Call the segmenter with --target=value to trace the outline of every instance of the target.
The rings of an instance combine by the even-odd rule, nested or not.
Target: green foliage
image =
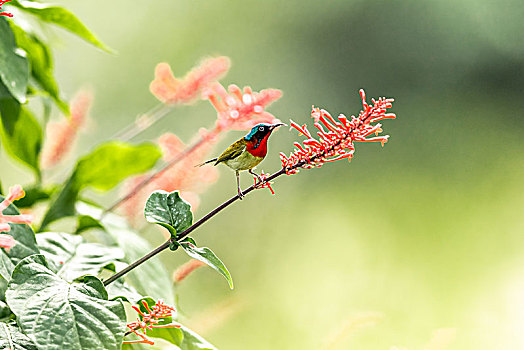
[[[230,273],[220,259],[207,247],[198,248],[194,240],[188,237],[177,243],[176,238],[177,232],[182,232],[192,225],[193,218],[190,205],[180,197],[178,190],[170,193],[164,191],[153,191],[146,202],[144,213],[148,222],[158,224],[167,229],[172,234],[172,250],[176,250],[177,246],[181,246],[188,255],[207,264],[225,277],[231,289],[233,289],[233,282]]]
[[[24,333],[40,348],[52,348],[60,344],[61,349],[120,349],[125,327],[125,311],[121,301],[107,301],[107,293],[100,280],[92,276],[86,276],[80,281],[72,283],[66,282],[50,270],[43,255],[34,255],[24,259],[18,264],[13,272],[6,294],[7,303],[17,318],[18,323]]]
[[[52,186],[44,188],[39,185],[35,185],[33,186],[29,186],[24,188],[25,193],[24,197],[17,200],[13,203],[16,207],[21,208],[29,208],[41,201],[44,201],[49,199],[53,193],[57,190],[57,186]]]
[[[193,217],[190,204],[180,197],[179,192],[176,191],[169,193],[165,191],[153,191],[146,202],[144,213],[147,221],[151,223],[156,223],[166,228],[174,236],[188,228],[192,223]]]
[[[36,16],[42,21],[54,24],[67,30],[85,40],[98,48],[110,53],[113,51],[93,35],[87,28],[76,16],[69,11],[61,7],[44,4],[38,2],[22,0],[12,1],[13,5],[23,10]]]
[[[22,333],[14,321],[4,323],[6,322],[0,322],[0,349],[21,350],[37,350],[36,346],[26,335]]]
[[[100,146],[90,154],[82,158],[78,161],[73,173],[62,190],[53,201],[41,224],[40,230],[44,229],[51,222],[67,216],[75,215],[74,206],[81,190],[87,187],[91,187],[103,191],[109,190],[126,178],[132,175],[143,173],[152,168],[160,157],[161,153],[157,146],[150,143],[143,143],[139,145],[133,145],[121,142],[109,142]]]
[[[149,242],[143,238],[127,225],[123,218],[113,214],[108,214],[100,221],[95,219],[95,217],[100,217],[101,213],[100,209],[82,202],[77,204],[76,209],[82,216],[90,217],[91,222],[102,226],[105,240],[109,241],[108,245],[114,245],[123,250],[125,254],[124,261],[130,263],[142,257],[153,249]],[[126,280],[137,290],[139,294],[153,296],[156,298],[164,300],[167,304],[174,305],[174,292],[171,279],[165,267],[156,257],[143,263],[136,269],[126,275]],[[117,279],[114,283],[118,283],[122,279]]]
[[[29,226],[24,224],[10,224],[11,230],[7,233],[15,239],[16,243],[8,252],[4,249],[0,249],[0,276],[3,280],[8,281],[15,266],[22,259],[31,255],[40,253],[36,243],[35,234]],[[12,205],[3,210],[3,214],[8,215],[18,215],[19,213],[17,209]],[[0,202],[5,198],[0,196]]]
[[[107,265],[123,259],[125,253],[120,249],[116,247],[110,247],[97,243],[87,243],[81,236],[64,233],[50,232],[37,234],[37,240],[40,250],[47,260],[50,269],[60,277],[69,282],[83,275],[98,275],[101,270]]]
[[[29,67],[27,58],[17,50],[17,48],[13,33],[10,28],[8,23],[4,18],[0,16],[0,45],[0,82],[19,103],[26,103],[26,92],[28,83]]]
[[[150,295],[163,300],[168,304],[172,305],[174,302],[174,292],[169,274],[162,263],[156,257],[140,265],[140,267],[128,273],[127,278],[130,284],[142,295]],[[103,223],[107,233],[112,237],[117,244],[125,253],[125,261],[130,263],[142,257],[153,249],[150,244],[131,229],[125,226],[119,225],[115,225],[112,221],[104,220]]]
[[[25,31],[11,21],[10,26],[15,38],[18,48],[24,50],[29,61],[31,77],[38,83],[39,87],[49,95],[63,112],[67,115],[69,114],[69,107],[67,103],[60,98],[58,86],[53,75],[53,59],[50,50],[46,44],[34,34]]]
[[[212,250],[206,247],[197,247],[195,242],[192,238],[188,237],[178,243],[189,256],[193,258],[201,261],[205,263],[214,269],[225,277],[231,289],[235,288],[234,287],[232,278],[228,270],[221,260],[216,256]]]
[[[0,129],[1,138],[5,148],[12,157],[24,163],[28,166],[40,177],[39,160],[39,156],[42,143],[42,129],[39,124],[30,111],[13,98],[0,98],[0,114],[2,127]]]

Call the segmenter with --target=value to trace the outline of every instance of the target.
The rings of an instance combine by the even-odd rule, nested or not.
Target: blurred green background
[[[357,114],[361,107],[357,89],[364,88],[369,97],[394,97],[397,120],[384,122],[384,131],[392,137],[383,149],[379,144],[358,144],[353,163],[341,161],[276,180],[274,197],[266,190],[256,192],[204,225],[195,236],[199,243],[213,248],[231,270],[237,287],[231,292],[222,278],[209,268],[198,270],[180,288],[180,304],[188,324],[222,349],[434,349],[428,343],[434,330],[453,327],[456,337],[447,349],[524,349],[524,183],[524,148],[521,134],[524,128],[524,2],[515,0],[409,1],[226,1],[189,1],[59,0],[119,54],[112,56],[96,50],[67,33],[57,30],[55,55],[58,80],[67,98],[86,83],[94,87],[96,98],[91,114],[95,121],[90,134],[82,136],[75,153],[82,154],[114,134],[157,103],[148,89],[157,62],[169,62],[179,77],[206,55],[226,55],[232,59],[232,70],[221,82],[249,85],[258,90],[269,87],[282,89],[285,96],[268,109],[280,119],[311,123],[309,116],[312,103],[333,113]],[[170,130],[187,142],[200,126],[212,126],[216,114],[207,102],[177,109],[138,139],[153,139]],[[204,193],[196,217],[200,217],[235,192],[234,175],[223,166],[219,181]],[[279,168],[278,151],[290,152],[297,133],[280,130],[270,141],[270,153],[260,168],[271,173]],[[1,155],[3,187],[28,179],[26,171]],[[375,325],[353,332],[350,324],[371,312],[382,315]],[[173,269],[187,259],[181,254],[163,253],[159,258]],[[215,153],[244,134],[230,131]],[[163,240],[158,230],[151,229],[148,236],[155,245]],[[252,183],[249,175],[242,178],[244,185]]]

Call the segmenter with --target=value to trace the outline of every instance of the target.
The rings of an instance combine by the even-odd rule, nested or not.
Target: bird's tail
[[[200,167],[206,164],[211,163],[217,161],[218,158],[214,158],[212,159],[211,159],[207,161],[197,165],[194,166],[196,167]]]

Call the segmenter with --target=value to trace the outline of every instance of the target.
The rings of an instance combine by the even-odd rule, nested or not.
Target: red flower
[[[10,188],[8,196],[0,203],[0,232],[8,232],[11,228],[9,223],[26,224],[30,224],[33,219],[33,215],[4,215],[3,212],[12,202],[21,198],[25,196],[25,193],[20,185],[16,185]],[[0,244],[0,246],[7,248],[13,247],[8,245],[5,246]],[[7,244],[8,240],[4,237],[3,241]],[[9,241],[12,242],[14,246],[14,241]]]
[[[0,16],[14,17],[12,13],[4,12],[0,12]],[[0,0],[0,10],[2,10],[2,5],[3,5],[8,2],[13,0]]]
[[[274,195],[275,193],[271,186],[273,183],[265,180],[271,175],[269,174],[267,174],[262,171],[261,172],[259,179],[257,176],[253,176],[255,181],[254,188],[256,189],[267,188],[272,192],[270,193]]]
[[[244,87],[242,91],[238,86],[233,84],[229,86],[227,91],[220,83],[216,82],[203,92],[203,96],[209,100],[217,111],[216,132],[227,130],[248,130],[258,123],[268,122],[269,123],[276,123],[280,121],[270,113],[265,111],[265,108],[275,101],[280,98],[282,94],[280,90],[272,89],[266,89],[259,92],[255,92],[248,86]]]
[[[164,328],[175,327],[179,328],[180,324],[175,323],[163,324],[158,324],[161,322],[172,317],[172,312],[175,312],[174,308],[164,304],[161,300],[157,301],[155,305],[150,308],[148,304],[145,300],[142,300],[142,304],[146,312],[142,312],[138,306],[131,306],[140,316],[136,322],[132,322],[126,325],[130,330],[125,334],[127,335],[133,333],[142,339],[138,340],[126,341],[122,343],[146,343],[152,345],[155,343],[149,339],[146,334],[146,330],[151,330],[154,328]],[[142,329],[142,333],[137,332]]]
[[[352,116],[350,121],[345,115],[340,114],[337,122],[327,111],[313,107],[311,116],[315,121],[315,126],[318,130],[319,140],[315,139],[308,130],[306,125],[301,126],[291,120],[291,126],[308,138],[302,144],[295,142],[296,149],[288,158],[285,154],[280,153],[281,162],[288,175],[296,173],[300,167],[305,168],[319,167],[326,163],[346,158],[350,161],[354,154],[354,141],[369,142],[379,141],[383,145],[387,142],[389,135],[383,136],[367,137],[372,134],[378,135],[382,131],[381,124],[371,124],[382,119],[394,119],[396,114],[386,113],[387,109],[392,107],[393,99],[379,98],[378,100],[372,99],[373,105],[367,105],[364,91],[360,90],[363,108],[358,117]]]

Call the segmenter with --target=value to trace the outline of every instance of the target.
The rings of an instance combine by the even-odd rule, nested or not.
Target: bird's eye
[[[264,131],[264,126],[260,126],[259,129],[259,131]]]

